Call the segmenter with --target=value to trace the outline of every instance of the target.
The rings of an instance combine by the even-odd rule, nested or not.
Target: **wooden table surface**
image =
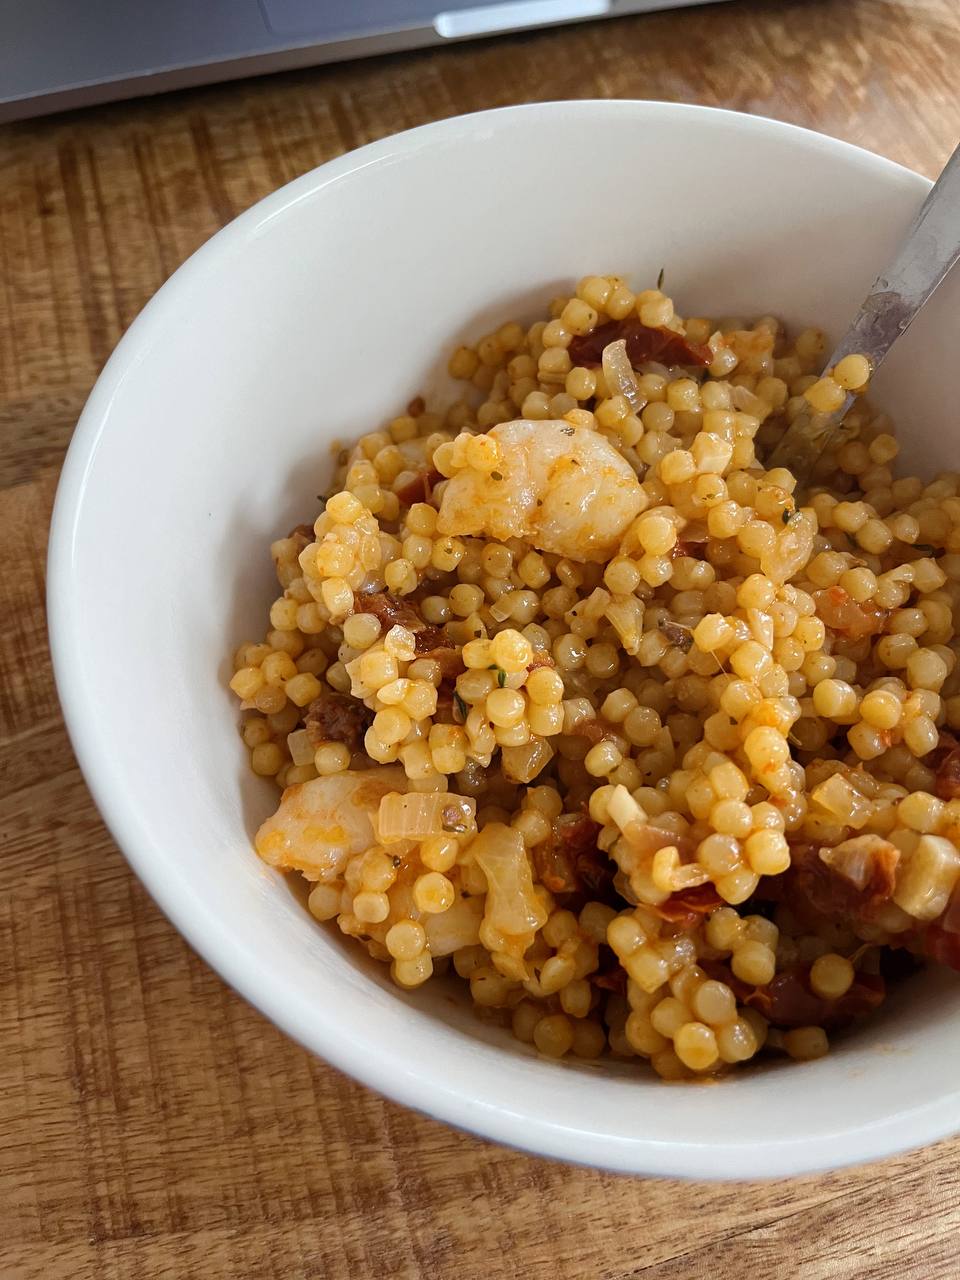
[[[0,1278],[11,1280],[294,1277],[490,1280],[525,1277],[673,1280],[751,1274],[751,1280],[958,1276],[960,1140],[868,1168],[801,1180],[733,1186],[643,1181],[561,1166],[488,1145],[382,1101],[291,1044],[232,992],[190,951],[137,884],[93,808],[63,730],[51,673],[42,597],[47,526],[61,458],[90,385],[123,330],[172,269],[217,229],[268,191],[349,148],[428,119],[520,101],[582,96],[647,97],[715,104],[780,117],[862,144],[933,176],[960,136],[960,7],[955,0],[735,0],[715,7],[599,23],[267,78],[0,128],[0,1038]]]

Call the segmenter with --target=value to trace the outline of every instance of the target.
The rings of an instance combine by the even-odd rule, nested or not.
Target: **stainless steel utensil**
[[[960,256],[960,146],[954,152],[915,218],[894,261],[878,276],[847,333],[831,355],[827,367],[832,368],[847,354],[860,353],[868,358],[874,371],[920,310]],[[830,413],[801,413],[784,434],[765,464],[769,467],[788,467],[802,485],[819,456],[835,438],[855,397],[850,392],[839,409]]]

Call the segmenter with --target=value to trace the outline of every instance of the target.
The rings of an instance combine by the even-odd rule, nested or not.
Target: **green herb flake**
[[[665,276],[665,267],[661,266],[658,274],[656,286],[658,290],[662,289]]]
[[[792,511],[785,509],[782,513],[781,518],[784,525],[788,525],[797,513],[796,511]]]
[[[453,698],[456,709],[459,713],[461,722],[465,722],[468,715],[468,708],[466,702],[458,693],[454,692]]]
[[[504,669],[498,667],[497,670],[498,687],[502,688],[506,685],[507,674]]]

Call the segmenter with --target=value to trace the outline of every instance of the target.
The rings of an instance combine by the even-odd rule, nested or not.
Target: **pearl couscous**
[[[317,518],[272,545],[280,587],[264,638],[239,648],[231,685],[246,712],[241,731],[254,773],[275,779],[283,798],[255,839],[261,858],[310,882],[309,910],[363,945],[407,989],[452,968],[480,1005],[544,1055],[640,1057],[666,1080],[714,1075],[766,1051],[809,1060],[827,1052],[827,1034],[879,1006],[891,975],[925,958],[957,964],[960,950],[960,680],[954,610],[960,597],[960,475],[894,478],[897,447],[889,421],[863,398],[871,368],[862,356],[848,356],[823,377],[824,335],[811,328],[790,338],[776,320],[682,319],[659,288],[636,293],[618,276],[589,276],[530,327],[511,322],[452,353],[448,370],[464,394],[442,412],[420,401],[340,454],[335,482]],[[762,463],[799,413],[829,413],[855,393],[842,435],[801,490],[791,472]]]

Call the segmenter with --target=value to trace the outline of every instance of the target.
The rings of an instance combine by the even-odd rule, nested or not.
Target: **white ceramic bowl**
[[[314,924],[283,878],[257,861],[250,835],[275,802],[273,788],[249,775],[225,678],[236,642],[260,634],[272,592],[268,543],[314,513],[331,442],[374,428],[422,389],[448,390],[443,369],[451,345],[499,320],[531,314],[586,272],[613,271],[648,282],[665,266],[667,285],[685,313],[771,313],[840,331],[930,186],[925,179],[859,149],[776,122],[690,107],[623,100],[533,105],[443,121],[367,146],[300,178],[245,213],[192,257],[158,293],[118,346],[86,405],[61,478],[50,545],[49,604],[58,687],[80,764],[111,831],[158,904],[226,980],[303,1045],[385,1095],[459,1126],[546,1155],[632,1172],[716,1178],[788,1174],[874,1158],[960,1129],[958,985],[946,974],[921,976],[820,1062],[747,1070],[715,1088],[666,1087],[635,1067],[542,1061],[438,985],[405,997],[335,931]],[[954,462],[956,442],[943,425],[954,387],[960,277],[953,277],[877,378],[876,397],[898,415],[911,467]]]

